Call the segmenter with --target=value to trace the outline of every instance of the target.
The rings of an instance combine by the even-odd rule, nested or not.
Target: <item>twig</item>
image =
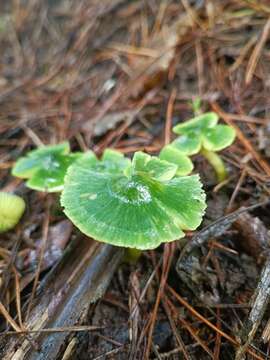
[[[215,221],[204,228],[195,235],[187,244],[183,249],[181,253],[178,262],[179,266],[183,258],[187,256],[194,248],[202,245],[212,237],[215,236],[219,236],[223,234],[232,224],[240,215],[248,211],[251,211],[259,207],[267,205],[270,201],[269,200],[247,207],[243,207],[236,211],[220,218]]]
[[[6,320],[12,327],[16,332],[20,332],[21,330],[21,329],[12,318],[9,314],[8,312],[2,303],[1,301],[0,304],[0,314],[1,312],[3,316],[4,316]]]
[[[17,335],[20,334],[26,335],[29,334],[49,333],[53,333],[74,332],[83,332],[94,331],[104,329],[104,327],[102,326],[73,326],[69,327],[50,328],[46,328],[35,330],[30,330],[26,329],[22,330],[18,327],[18,331],[8,331],[0,333],[0,337]]]
[[[236,354],[235,360],[239,360],[243,359],[244,354],[247,350],[248,347],[253,339],[258,328],[260,324],[270,299],[269,288],[270,290],[270,255],[267,260],[262,271],[258,285],[254,295],[254,303],[249,315],[243,326],[240,338],[244,340],[244,344],[240,346]]]
[[[171,131],[172,121],[173,107],[176,96],[176,88],[173,88],[173,89],[171,92],[168,103],[166,116],[165,131],[165,137],[164,144],[166,145],[170,143],[171,139]]]

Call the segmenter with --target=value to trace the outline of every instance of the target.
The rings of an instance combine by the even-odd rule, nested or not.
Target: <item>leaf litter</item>
[[[177,358],[224,359],[247,356],[258,359],[268,359],[269,321],[267,310],[269,283],[268,231],[269,227],[269,152],[266,145],[269,131],[269,5],[267,1],[163,1],[106,1],[80,2],[59,0],[34,2],[1,2],[0,45],[3,52],[0,69],[0,190],[9,189],[24,197],[27,203],[26,214],[16,231],[0,235],[0,266],[1,336],[8,332],[1,340],[0,351],[2,359],[11,357],[20,345],[21,355],[36,358],[39,346],[49,352],[51,359],[59,357],[83,359],[102,359],[110,356],[117,359],[138,358],[172,359]],[[223,122],[234,127],[238,140],[221,154],[231,177],[216,187],[207,163],[199,156],[195,158],[195,168],[202,176],[208,200],[208,211],[201,230],[210,225],[188,259],[185,275],[178,274],[187,253],[182,244],[177,242],[144,254],[137,265],[117,265],[116,254],[114,268],[118,267],[109,285],[110,276],[104,280],[101,294],[108,288],[101,300],[87,309],[87,316],[78,305],[78,323],[68,324],[68,336],[49,338],[45,331],[60,331],[57,302],[61,298],[66,303],[73,298],[71,289],[80,289],[76,277],[86,265],[70,256],[67,249],[80,237],[75,230],[49,236],[41,252],[44,258],[34,262],[23,262],[32,251],[40,256],[40,242],[48,225],[48,233],[65,220],[55,200],[46,211],[46,195],[31,192],[10,176],[11,167],[19,156],[41,144],[54,144],[69,140],[73,150],[84,151],[90,147],[100,155],[105,147],[113,147],[130,156],[138,150],[157,155],[168,136],[168,129],[193,115],[189,101],[201,97],[203,111],[215,111]],[[38,327],[44,334],[18,335],[25,325],[31,331],[31,321],[39,304],[45,312],[49,304],[41,301],[42,292],[52,294],[54,274],[59,274],[57,285],[61,292],[50,307],[51,317],[58,320]],[[83,241],[75,254],[95,259],[93,248]],[[46,267],[47,251],[56,244],[67,255],[50,256]],[[199,233],[187,235],[186,241],[191,248]],[[29,295],[34,294],[28,323],[26,319]],[[69,276],[72,281],[69,290],[62,284]],[[103,265],[99,275],[110,271]],[[33,290],[29,279],[37,279]],[[48,344],[59,350],[52,353]],[[255,206],[248,214],[245,209]],[[64,315],[71,310],[67,305]]]

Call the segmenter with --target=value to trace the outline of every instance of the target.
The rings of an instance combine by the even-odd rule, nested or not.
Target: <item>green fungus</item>
[[[0,192],[0,233],[2,233],[11,229],[15,227],[19,221],[25,210],[25,204],[24,200],[20,197],[16,195],[10,193],[4,192]]]
[[[49,192],[58,192],[63,189],[64,177],[69,166],[75,161],[82,156],[82,153],[70,153],[70,149],[68,141],[57,145],[44,146],[29,152],[26,156],[19,159],[15,164],[12,170],[12,175],[21,178],[27,179],[26,186],[35,190]]]
[[[194,167],[192,162],[189,157],[185,154],[176,149],[173,145],[169,144],[164,147],[161,151],[159,155],[159,158],[166,161],[176,165],[177,166],[176,173],[177,176],[185,176],[191,173]]]
[[[223,181],[227,176],[227,172],[224,164],[217,152],[231,145],[235,138],[236,134],[234,129],[227,125],[218,125],[218,115],[213,112],[208,112],[195,117],[174,127],[173,130],[176,134],[181,135],[169,145],[171,147],[180,154],[187,156],[194,155],[200,153],[208,160],[215,170],[219,182]]]
[[[184,237],[184,230],[195,230],[200,224],[206,207],[204,191],[198,175],[180,177],[176,176],[178,166],[168,162],[141,152],[135,153],[132,162],[121,154],[114,154],[106,151],[102,159],[98,160],[90,151],[70,166],[65,177],[64,189],[61,196],[61,203],[67,216],[82,232],[96,240],[118,246],[143,250],[156,248],[162,243],[172,241]],[[114,159],[110,164],[111,155]]]

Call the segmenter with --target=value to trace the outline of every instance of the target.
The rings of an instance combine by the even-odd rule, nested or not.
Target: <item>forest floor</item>
[[[270,1],[242,0],[198,0],[164,1],[92,0],[0,1],[0,189],[23,195],[28,209],[16,229],[0,236],[0,359],[180,359],[270,359],[269,305],[270,265],[269,257],[270,195]],[[17,158],[28,151],[42,145],[69,141],[72,149],[84,151],[90,148],[99,156],[106,147],[112,147],[131,157],[137,149],[156,155],[168,139],[173,139],[172,125],[192,117],[192,101],[201,98],[202,111],[215,111],[223,122],[235,128],[238,137],[233,145],[220,153],[229,172],[229,179],[218,185],[212,169],[202,157],[195,156],[195,172],[200,174],[207,196],[207,210],[203,223],[197,232],[187,232],[186,241],[192,245],[183,253],[183,242],[179,241],[143,253],[137,264],[122,264],[117,267],[104,295],[88,307],[86,316],[70,325],[80,327],[61,330],[67,334],[58,353],[42,355],[38,338],[27,330],[32,329],[28,320],[37,296],[44,297],[42,284],[55,268],[74,241],[87,240],[67,221],[58,204],[58,195],[39,193],[27,189],[22,181],[11,176],[10,171]],[[52,328],[44,330],[42,341],[50,334],[56,335]],[[22,341],[31,346],[24,355]],[[77,260],[68,259],[68,268],[72,268]],[[112,270],[103,264],[105,272]],[[97,245],[89,240],[87,244]]]

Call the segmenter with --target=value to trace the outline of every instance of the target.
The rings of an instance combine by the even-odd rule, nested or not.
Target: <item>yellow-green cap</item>
[[[24,200],[20,197],[16,195],[10,193],[4,192],[0,192],[0,233],[7,231],[11,229],[16,226],[24,212],[25,208],[25,204]]]

